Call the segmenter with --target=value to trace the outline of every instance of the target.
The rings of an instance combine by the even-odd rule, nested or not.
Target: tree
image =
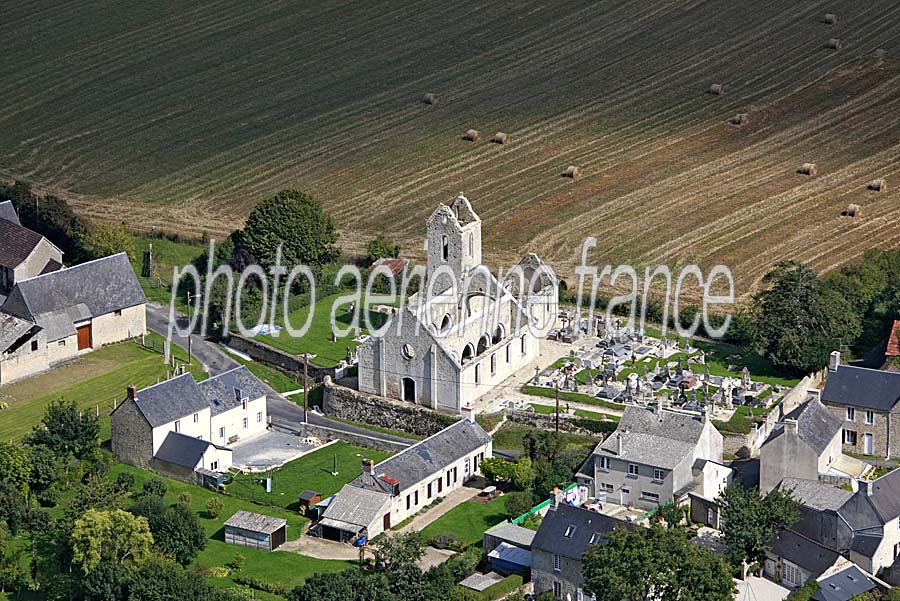
[[[650,528],[620,528],[610,533],[607,543],[591,545],[582,558],[584,589],[587,593],[596,595],[597,601],[632,601],[656,599],[678,599],[686,601],[732,601],[734,586],[728,566],[710,551],[691,543],[683,531],[675,529],[666,529],[654,523]]]
[[[288,596],[288,601],[369,601],[373,600],[384,601],[398,601],[394,594],[390,592],[387,579],[384,574],[367,572],[360,570],[346,570],[341,572],[316,574],[306,580],[304,584],[293,589]]]
[[[128,601],[169,601],[206,600],[217,598],[214,591],[201,574],[192,570],[186,570],[174,562],[159,558],[152,557],[137,564],[131,569],[128,587]]]
[[[59,462],[53,450],[43,445],[35,445],[26,448],[29,455],[31,466],[29,478],[29,489],[42,504],[52,500],[46,492],[59,480],[60,467]]]
[[[193,560],[206,546],[206,537],[197,517],[188,506],[179,503],[167,509],[156,531],[151,529],[157,547],[165,554],[174,557],[177,562],[184,566],[189,565]]]
[[[31,465],[30,458],[27,452],[20,447],[4,442],[0,442],[0,481],[9,485],[24,493],[28,492],[28,485],[31,474]]]
[[[766,497],[760,496],[757,489],[746,489],[737,484],[727,487],[718,500],[724,539],[729,549],[729,560],[736,565],[745,560],[751,563],[764,561],[770,541],[780,529],[794,524],[800,517],[799,505],[789,491],[774,490]]]
[[[124,494],[131,490],[135,483],[135,477],[133,473],[127,471],[123,471],[116,476],[115,483],[117,490]]]
[[[425,554],[424,543],[420,532],[414,531],[394,536],[384,536],[374,542],[375,567],[380,570],[390,572],[403,565],[414,565]]]
[[[369,266],[380,258],[398,258],[400,254],[400,245],[392,242],[386,239],[383,234],[379,234],[376,238],[368,242],[366,248],[367,254],[366,259]]]
[[[27,517],[27,505],[26,500],[21,490],[13,485],[0,481],[0,526],[4,521],[9,531],[13,536],[17,536],[19,531],[25,524]]]
[[[100,258],[124,252],[133,260],[136,255],[134,240],[123,223],[106,222],[92,223],[83,236],[83,249],[94,258]]]
[[[154,542],[146,518],[135,516],[119,509],[107,512],[89,509],[75,522],[71,538],[73,563],[81,569],[85,574],[89,573],[104,561],[122,563],[127,560],[141,558],[149,551]]]
[[[25,551],[23,547],[10,544],[9,536],[5,530],[0,525],[0,593],[10,590],[17,589],[27,584],[28,580],[28,575],[25,566]]]
[[[319,265],[337,259],[340,254],[335,244],[337,239],[332,219],[323,210],[320,203],[312,195],[294,190],[284,190],[273,197],[258,204],[249,215],[241,238],[245,248],[265,266],[274,264],[278,246],[282,244],[282,264],[288,266],[300,264]]]
[[[512,477],[515,465],[511,462],[499,457],[487,457],[480,463],[480,468],[485,479],[494,484],[509,481]]]
[[[82,578],[80,584],[82,596],[85,601],[125,601],[127,597],[127,586],[128,576],[126,568],[121,564],[109,561],[103,561],[93,570]]]
[[[98,418],[90,411],[82,413],[74,402],[60,401],[51,402],[42,420],[41,424],[35,427],[25,442],[31,446],[43,445],[52,450],[58,458],[64,459],[71,455],[79,459],[92,456],[99,446],[98,440],[100,431]]]
[[[217,497],[211,497],[207,499],[205,506],[208,518],[213,519],[217,519],[221,514],[224,508],[224,504],[222,500]]]
[[[524,514],[531,510],[534,505],[533,500],[533,493],[529,490],[524,491],[515,491],[508,493],[504,496],[504,502],[508,513],[513,516],[519,516]]]
[[[778,366],[800,373],[817,371],[826,365],[829,353],[837,348],[840,341],[850,342],[859,335],[861,324],[860,317],[852,303],[837,290],[823,284],[814,271],[803,263],[790,261],[777,264],[762,280],[770,287],[755,296],[751,328],[755,349]]]

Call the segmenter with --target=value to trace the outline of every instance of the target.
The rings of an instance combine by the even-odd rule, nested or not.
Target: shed
[[[286,541],[286,520],[240,510],[224,523],[224,534],[226,543],[269,551],[275,550]]]
[[[308,515],[310,508],[314,506],[322,500],[322,493],[312,490],[304,490],[298,495],[299,507],[299,512],[303,515]]]
[[[502,543],[488,554],[488,559],[491,565],[492,570],[498,573],[507,575],[515,573],[521,573],[531,569],[532,555],[531,551],[506,543]]]

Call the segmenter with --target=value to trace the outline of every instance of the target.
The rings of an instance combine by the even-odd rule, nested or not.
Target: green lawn
[[[105,347],[84,355],[74,362],[54,369],[46,373],[4,387],[0,393],[0,399],[10,404],[8,408],[0,411],[0,440],[19,440],[39,423],[48,405],[56,400],[74,401],[81,409],[99,411],[101,418],[101,438],[105,440],[109,435],[109,411],[125,397],[127,385],[134,384],[139,388],[151,385],[170,374],[171,368],[164,363],[162,354],[142,347],[131,340]],[[162,337],[152,333],[145,338],[157,348],[162,348]],[[177,360],[187,362],[186,353],[173,345],[172,349]],[[191,371],[198,380],[206,379],[207,375],[196,364]]]
[[[574,412],[576,416],[596,420],[611,420],[618,421],[620,416],[578,409]],[[555,413],[555,407],[547,405],[532,404],[532,407],[536,413],[547,415],[551,415]],[[561,403],[561,411],[565,408]]]
[[[169,503],[175,503],[180,492],[189,492],[192,498],[190,506],[198,516],[208,538],[208,544],[195,561],[207,568],[223,566],[238,553],[244,555],[246,559],[241,573],[254,576],[267,581],[294,586],[301,584],[314,573],[338,571],[351,567],[354,563],[339,561],[320,560],[289,552],[277,551],[272,553],[226,544],[224,540],[223,523],[240,509],[286,519],[288,523],[287,536],[289,541],[298,538],[306,519],[293,512],[280,508],[268,507],[264,508],[230,495],[220,495],[210,490],[168,479],[164,479],[169,487],[165,499]],[[119,472],[127,471],[135,475],[135,491],[140,490],[145,480],[155,476],[149,472],[121,464],[115,464],[108,475],[113,480]],[[208,518],[205,508],[206,500],[214,495],[224,502],[224,512],[216,519]],[[211,579],[216,585],[234,586],[233,574],[226,578]]]
[[[341,487],[361,473],[361,459],[366,458],[373,459],[376,463],[388,457],[389,453],[359,447],[343,442],[337,442],[299,458],[276,470],[273,477],[273,490],[270,495],[265,492],[263,475],[238,475],[233,483],[228,486],[228,492],[236,496],[259,503],[296,511],[299,493],[306,489],[316,490],[327,497],[339,491]],[[337,459],[338,476],[332,476],[335,455]]]
[[[495,449],[524,451],[523,437],[530,432],[537,432],[537,430],[524,425],[507,422],[497,431],[493,438],[493,445]],[[584,448],[586,457],[600,441],[600,437],[589,436],[560,432],[559,435],[563,440],[566,446],[572,448]]]
[[[559,394],[561,402],[566,401],[588,404],[609,409],[624,410],[625,405],[608,401],[589,395],[561,390]],[[556,392],[554,388],[526,384],[522,386],[522,391],[526,394],[548,398],[555,398]]]
[[[259,341],[293,354],[312,353],[317,356],[311,361],[318,366],[331,367],[346,358],[347,348],[354,349],[359,344],[353,341],[354,334],[338,338],[336,342],[331,342],[331,313],[334,303],[347,293],[341,293],[318,299],[313,307],[313,316],[309,329],[302,338],[292,338],[285,331],[281,331],[279,336],[264,335],[256,336]],[[306,306],[289,313],[291,326],[298,329],[305,324],[311,308]],[[350,325],[352,317],[348,310],[348,304],[337,307],[336,318],[339,327],[345,328]],[[380,325],[385,317],[385,314],[371,313],[373,323]],[[362,319],[360,323],[361,333],[366,333],[365,323]]]
[[[769,412],[769,408],[753,408],[745,406],[740,406],[735,409],[734,413],[729,421],[714,420],[714,424],[719,431],[725,433],[729,433],[746,434],[752,431],[752,425]]]
[[[512,517],[506,508],[504,496],[485,503],[473,501],[466,501],[457,506],[424,528],[421,533],[426,542],[432,540],[439,535],[445,533],[453,533],[465,546],[480,543],[486,530]]]
[[[246,360],[238,356],[229,353],[229,356],[248,368],[256,377],[265,382],[275,390],[280,393],[289,392],[302,388],[302,380],[299,384],[290,376],[274,368],[260,362],[251,360]],[[296,397],[302,400],[302,395]]]
[[[135,244],[136,252],[131,262],[147,298],[152,302],[158,302],[165,305],[169,305],[171,297],[171,292],[168,287],[172,282],[173,270],[175,266],[182,269],[191,263],[206,250],[205,246],[198,242],[176,242],[166,239],[154,238],[138,233],[133,233],[132,238]],[[152,245],[155,268],[153,277],[147,278],[141,277],[144,254]],[[185,299],[183,295],[176,299],[177,308],[181,313],[186,313]],[[157,287],[157,276],[163,287]]]

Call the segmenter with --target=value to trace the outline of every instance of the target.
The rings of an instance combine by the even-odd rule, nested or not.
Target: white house
[[[427,505],[461,487],[479,471],[481,462],[492,455],[492,439],[474,420],[474,412],[467,407],[464,419],[375,465],[371,460],[362,460],[363,473],[347,485],[335,496],[311,531],[315,535],[342,542],[355,540],[364,536],[370,539],[412,516]]]
[[[232,466],[230,445],[265,432],[268,425],[265,386],[243,365],[199,383],[188,373],[140,390],[129,386],[127,398],[112,413],[112,452],[119,460],[140,467],[153,469],[181,479],[190,479],[194,470],[201,468],[212,471],[224,471]]]
[[[553,322],[558,311],[556,278],[536,255],[528,255],[502,283],[482,265],[481,220],[461,193],[450,205],[440,204],[427,221],[427,264],[425,284],[394,317],[384,335],[371,337],[359,347],[359,390],[451,412],[458,412],[537,357],[539,353],[539,337],[535,335]]]

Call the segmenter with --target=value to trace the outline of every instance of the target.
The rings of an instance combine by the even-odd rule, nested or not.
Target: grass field
[[[314,573],[338,571],[351,567],[352,563],[317,559],[283,551],[267,552],[226,544],[224,538],[223,523],[240,509],[286,519],[288,523],[287,538],[291,540],[298,538],[302,527],[306,520],[295,513],[284,509],[268,507],[264,508],[232,496],[223,496],[209,490],[165,478],[168,488],[165,501],[174,505],[180,492],[189,492],[192,496],[190,507],[197,514],[208,537],[207,545],[195,561],[207,568],[225,566],[238,552],[246,557],[242,573],[251,575],[266,581],[294,586],[301,584]],[[140,490],[145,480],[156,475],[142,470],[121,464],[115,464],[109,473],[113,480],[120,471],[129,471],[135,475],[135,490]],[[205,511],[206,500],[213,496],[220,498],[224,504],[224,510],[218,518],[210,520]],[[225,586],[233,585],[235,573],[228,577],[211,579],[215,584]],[[256,593],[261,598],[277,598]]]
[[[892,0],[859,0],[655,2],[564,0],[550,5],[538,0],[452,3],[406,2],[369,3],[206,0],[176,7],[162,0],[116,5],[89,0],[78,3],[14,3],[4,9],[7,48],[0,59],[0,128],[4,133],[0,175],[24,178],[69,197],[79,211],[98,217],[196,234],[232,230],[258,200],[286,186],[308,189],[321,197],[340,225],[342,246],[356,252],[379,231],[402,242],[404,253],[420,256],[424,220],[436,203],[463,189],[485,222],[486,261],[495,266],[533,249],[569,275],[585,234],[598,237],[601,263],[730,265],[739,296],[749,293],[770,264],[795,257],[824,270],[858,257],[870,245],[895,246],[900,240],[900,186],[883,193],[866,192],[867,181],[900,174],[900,148],[894,114],[900,102],[900,6]],[[510,133],[510,144],[468,143],[460,138],[468,128]],[[838,215],[851,201],[863,204],[863,216],[852,220]],[[820,175],[813,179],[796,173],[799,163],[816,161]],[[749,125],[737,129],[726,122],[738,112],[750,113]],[[583,169],[577,182],[559,175],[572,163]],[[824,48],[832,36],[845,41],[840,52]],[[722,97],[706,93],[714,82],[727,84]],[[420,102],[426,91],[439,95],[434,107]],[[839,25],[824,24],[825,11],[839,14]]]
[[[205,249],[200,243],[178,242],[162,238],[152,238],[144,235],[132,233],[132,238],[134,242],[136,251],[131,261],[134,270],[149,301],[157,302],[167,306],[171,303],[171,292],[168,287],[172,282],[173,271],[175,267],[182,269],[193,262]],[[145,278],[141,276],[144,254],[152,246],[155,277]],[[187,310],[184,295],[180,295],[176,302],[176,306],[179,311],[186,314]]]
[[[503,450],[524,451],[523,439],[526,434],[538,431],[527,426],[506,422],[493,437],[494,448]],[[601,440],[601,436],[593,437],[562,432],[558,434],[563,440],[566,447],[584,449],[586,457]]]
[[[140,388],[154,384],[160,379],[165,379],[172,369],[164,363],[162,354],[141,347],[134,342],[126,341],[84,355],[75,361],[46,373],[4,387],[0,392],[0,398],[10,406],[0,412],[0,440],[18,440],[28,433],[42,418],[48,405],[55,400],[73,401],[83,410],[98,411],[101,418],[101,440],[109,437],[109,411],[125,397],[127,385],[133,384]],[[173,352],[178,361],[187,362],[187,356],[181,349],[173,346]],[[198,380],[206,379],[207,375],[196,364],[192,372]],[[161,349],[162,338],[152,333],[146,337]]]
[[[228,493],[260,503],[297,511],[297,497],[302,490],[310,489],[320,492],[327,497],[339,491],[341,487],[361,473],[361,459],[366,458],[373,459],[376,463],[388,457],[388,453],[357,447],[344,442],[337,442],[293,461],[274,471],[273,479],[273,489],[271,494],[265,493],[264,475],[239,475],[228,487]],[[337,458],[337,476],[332,475],[335,457]]]
[[[460,504],[424,528],[421,533],[425,541],[430,541],[439,535],[445,533],[452,533],[466,546],[481,542],[485,531],[513,516],[507,511],[504,497],[499,497],[488,502],[467,501]]]

